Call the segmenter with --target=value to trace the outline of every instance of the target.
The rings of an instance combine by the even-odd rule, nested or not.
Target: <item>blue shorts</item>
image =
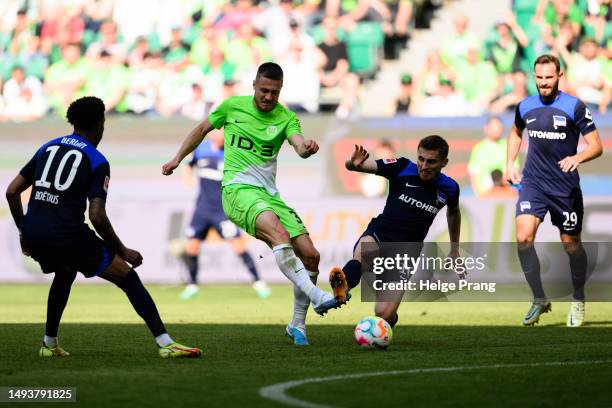
[[[423,242],[423,238],[422,234],[415,234],[419,228],[399,228],[396,226],[389,225],[389,222],[377,218],[373,218],[368,225],[353,247],[353,251],[355,250],[361,238],[365,236],[372,236],[376,242],[385,243],[414,242]]]
[[[57,273],[77,271],[82,273],[87,278],[98,276],[107,269],[115,255],[114,251],[107,247],[103,240],[96,235],[91,229],[87,228],[71,236],[70,241],[59,241],[50,237],[46,238],[39,236],[32,237],[24,236],[25,245],[33,259],[39,263],[43,273]]]
[[[516,206],[516,215],[529,214],[534,215],[543,221],[548,211],[550,212],[552,224],[558,228],[561,233],[572,235],[581,234],[584,210],[582,194],[580,188],[575,188],[568,197],[556,196],[545,193],[536,187],[531,185],[523,185],[519,193],[519,197]]]
[[[226,240],[236,238],[240,236],[240,229],[233,223],[222,213],[203,211],[194,211],[190,225],[186,228],[184,233],[187,238],[196,238],[202,240],[206,237],[210,229],[214,228],[221,237]]]

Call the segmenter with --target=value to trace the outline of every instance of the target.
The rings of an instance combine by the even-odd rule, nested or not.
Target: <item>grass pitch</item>
[[[109,285],[76,285],[73,289],[60,329],[60,344],[73,355],[64,359],[42,359],[37,354],[44,329],[47,285],[4,285],[0,287],[0,337],[3,350],[0,357],[0,386],[57,386],[76,387],[77,406],[95,407],[124,406],[147,407],[173,406],[188,407],[280,407],[284,405],[259,396],[259,389],[273,384],[316,377],[426,368],[452,368],[482,366],[586,362],[580,364],[501,367],[490,367],[458,371],[434,371],[337,380],[300,385],[288,390],[287,395],[302,401],[323,406],[363,407],[428,406],[521,406],[550,407],[569,406],[610,407],[612,368],[612,303],[587,303],[588,326],[572,330],[564,326],[568,304],[553,302],[553,312],[543,316],[538,327],[520,328],[520,322],[529,305],[524,303],[408,303],[401,305],[399,325],[394,329],[394,341],[387,351],[361,350],[354,344],[352,330],[361,317],[372,314],[373,303],[360,303],[356,295],[349,305],[322,318],[310,311],[308,320],[310,347],[297,349],[282,333],[292,310],[292,292],[288,286],[274,286],[271,299],[259,300],[248,286],[203,287],[198,298],[187,303],[177,299],[182,288],[151,286],[150,291],[171,334],[177,341],[203,348],[203,358],[193,360],[164,360],[159,358],[153,340],[121,291]]]

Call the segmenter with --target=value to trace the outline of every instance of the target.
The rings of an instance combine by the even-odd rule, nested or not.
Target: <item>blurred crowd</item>
[[[429,51],[424,69],[417,73],[406,73],[400,78],[399,91],[395,108],[396,113],[408,113],[421,116],[476,116],[489,112],[495,114],[511,112],[522,99],[537,92],[532,76],[534,59],[547,52],[556,55],[562,60],[564,73],[559,88],[582,99],[594,111],[605,112],[609,109],[612,92],[612,21],[611,0],[514,0],[511,9],[492,26],[484,39],[471,33],[468,15],[455,15],[453,23],[453,33],[440,41],[440,47]]]
[[[96,95],[104,100],[109,113],[128,113],[140,115],[184,116],[198,121],[218,102],[229,95],[250,93],[257,65],[266,61],[276,61],[285,69],[285,79],[281,102],[298,111],[317,112],[329,101],[338,117],[347,117],[356,111],[361,85],[376,75],[382,58],[396,58],[414,26],[426,26],[441,1],[427,0],[1,0],[0,5],[0,120],[28,121],[50,114],[63,115],[70,101],[82,95]],[[477,115],[486,111],[505,112],[534,89],[530,81],[530,61],[539,53],[552,51],[561,57],[569,70],[562,87],[604,112],[610,102],[610,0],[516,0],[514,13],[496,23],[487,39],[478,38],[470,32],[468,16],[456,15],[453,34],[428,54],[424,72],[406,73],[400,80],[397,111],[424,116]],[[533,15],[520,24],[517,10],[530,7],[533,2]]]
[[[412,0],[152,0],[1,0],[0,8],[0,120],[24,121],[35,119],[53,112],[62,115],[70,101],[82,95],[96,95],[104,100],[109,112],[200,118],[219,100],[231,94],[252,92],[252,81],[259,63],[275,60],[285,69],[285,85],[281,101],[298,110],[313,112],[319,110],[320,89],[333,88],[339,90],[337,115],[346,117],[353,108],[362,79],[367,73],[349,57],[346,43],[341,38],[370,24],[389,41],[405,42],[413,10]],[[423,6],[429,1],[415,0]]]

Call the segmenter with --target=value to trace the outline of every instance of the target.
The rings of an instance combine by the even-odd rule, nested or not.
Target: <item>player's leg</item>
[[[154,302],[149,293],[144,286],[135,270],[128,265],[123,259],[115,255],[110,262],[104,271],[98,275],[100,277],[113,283],[125,292],[130,302],[137,313],[144,321],[155,338],[156,342],[160,348],[160,355],[165,358],[192,357],[198,357],[202,352],[197,348],[187,347],[173,341],[167,332]]]
[[[334,300],[332,295],[324,292],[315,286],[310,280],[308,273],[301,261],[296,255],[290,243],[290,238],[308,232],[295,213],[276,196],[272,196],[263,189],[250,186],[238,185],[230,185],[222,188],[222,202],[224,211],[229,219],[248,233],[263,241],[271,247],[280,270],[290,281],[306,294],[313,303],[319,307],[318,313],[325,313],[329,308],[339,306],[329,304]],[[287,226],[291,229],[289,233]]]
[[[330,271],[329,278],[330,285],[332,288],[334,296],[337,300],[343,299],[349,292],[352,289],[358,285],[361,279],[362,273],[362,243],[373,243],[378,241],[374,237],[374,221],[372,220],[366,229],[355,245],[353,251],[353,258],[346,263],[343,268],[335,267]],[[342,279],[342,275],[344,275],[344,279]]]
[[[39,353],[41,357],[64,356],[69,356],[70,354],[61,348],[58,344],[58,331],[61,318],[69,297],[72,285],[76,277],[76,271],[69,268],[60,268],[55,273],[54,278],[49,291],[47,306],[47,314],[45,332],[42,346]]]
[[[303,262],[306,268],[315,288],[316,288],[316,278],[318,275],[318,269],[320,256],[313,243],[303,222],[294,210],[289,207],[276,195],[272,201],[275,211],[283,225],[287,230],[298,255]],[[322,291],[326,300],[319,303],[312,302],[315,310],[318,314],[323,315],[331,308],[338,308],[347,301],[350,297],[346,297],[340,300],[336,300],[331,294]],[[342,273],[342,280],[344,278]]]
[[[539,226],[549,210],[550,204],[550,198],[534,186],[524,185],[519,193],[519,197],[516,206],[516,229],[517,247],[519,260],[527,282],[532,292],[534,300],[522,323],[527,326],[532,325],[538,322],[541,314],[545,313],[551,310],[550,302],[547,299],[542,284],[540,273],[540,264],[537,253],[534,246],[535,237]]]
[[[180,293],[180,299],[185,300],[189,300],[195,298],[198,292],[199,256],[201,247],[201,243],[211,226],[210,220],[208,219],[207,215],[196,209],[193,215],[189,226],[185,229],[184,234],[187,239],[185,246],[185,250],[181,258],[188,272],[188,283],[184,290]]]
[[[580,190],[576,190],[568,197],[555,197],[551,198],[551,218],[552,222],[560,231],[560,239],[569,258],[570,269],[573,288],[573,299],[567,317],[567,327],[578,327],[584,325],[585,309],[585,296],[584,287],[586,282],[588,261],[586,252],[581,241],[581,235],[583,216],[583,200]]]
[[[308,341],[306,337],[306,318],[308,309],[310,304],[310,300],[307,295],[294,285],[294,302],[293,317],[291,322],[286,329],[287,335],[293,340],[295,345],[308,345]],[[308,234],[302,234],[292,239],[292,244],[296,254],[304,265],[314,285],[316,285],[319,269],[320,256]]]
[[[534,246],[534,242],[537,230],[541,222],[541,219],[531,214],[521,214],[516,217],[516,224],[517,246],[519,260],[526,279],[534,298],[532,305],[523,320],[523,325],[532,325],[538,322],[540,315],[551,310],[551,306],[546,297],[541,280],[539,259]]]
[[[375,306],[375,312],[376,316],[381,318],[387,321],[391,327],[395,326],[398,320],[398,316],[397,311],[400,304],[400,300],[396,301],[378,301]]]
[[[572,235],[561,233],[561,240],[563,244],[570,261],[570,266],[573,289],[573,297],[568,314],[566,324],[569,327],[579,327],[584,324],[585,314],[585,295],[584,288],[586,281],[588,259],[586,253],[582,244],[580,234]]]
[[[278,266],[285,276],[296,286],[305,293],[313,304],[317,305],[326,300],[325,296],[325,292],[314,286],[306,269],[302,262],[296,255],[292,246],[289,234],[281,222],[278,216],[272,211],[264,211],[257,216],[256,223],[256,237],[267,243],[272,249]]]
[[[185,244],[185,253],[181,256],[189,275],[187,285],[180,295],[180,299],[185,300],[189,300],[195,298],[198,292],[199,255],[201,246],[201,240],[198,238],[189,238]]]

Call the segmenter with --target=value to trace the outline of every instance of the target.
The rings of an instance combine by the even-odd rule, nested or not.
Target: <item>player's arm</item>
[[[27,256],[28,252],[24,246],[23,242],[21,239],[21,225],[24,214],[21,199],[21,194],[31,186],[31,182],[20,174],[18,174],[11,182],[7,188],[6,193],[6,197],[12,217],[19,231],[22,251]]]
[[[521,176],[519,171],[515,165],[518,154],[519,153],[522,141],[522,135],[523,129],[519,129],[514,124],[508,136],[507,145],[506,175],[507,180],[512,184],[517,185],[521,183]]]
[[[454,207],[448,207],[446,215],[449,234],[451,246],[451,252],[458,254],[459,248],[460,237],[461,219],[461,214],[459,204]]]
[[[181,161],[189,154],[194,151],[197,146],[201,143],[204,138],[213,128],[213,127],[208,118],[207,118],[196,126],[188,135],[181,145],[178,151],[172,160],[163,165],[162,170],[162,174],[169,175],[179,166]]]
[[[96,231],[102,238],[106,244],[116,251],[118,255],[133,266],[136,267],[142,264],[143,258],[141,254],[138,251],[128,248],[124,245],[116,234],[106,213],[105,206],[106,200],[100,197],[95,197],[90,199],[89,204],[89,218]]]
[[[560,161],[558,163],[563,172],[570,172],[576,170],[580,164],[594,159],[600,156],[603,152],[603,146],[599,134],[597,130],[594,130],[584,136],[586,144],[585,149],[575,155],[566,157]]]
[[[315,140],[310,139],[306,139],[300,134],[295,134],[288,137],[289,144],[291,144],[298,155],[303,158],[307,158],[314,154],[319,150],[319,147]]]
[[[346,160],[345,165],[347,170],[373,174],[377,172],[378,167],[376,161],[369,158],[369,154],[363,146],[359,145],[355,145],[355,149],[352,154],[350,158]]]

